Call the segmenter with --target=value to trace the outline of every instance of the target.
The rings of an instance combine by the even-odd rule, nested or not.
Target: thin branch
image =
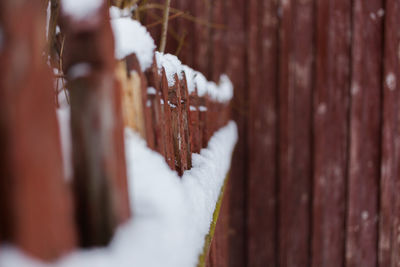
[[[173,28],[169,26],[168,29],[168,33],[175,41],[179,42],[180,38],[178,34]],[[155,14],[149,10],[147,13],[146,11],[146,15],[148,15],[152,18],[158,20],[159,20],[162,18],[156,14]]]
[[[226,29],[226,25],[222,24],[211,23],[206,20],[195,17],[186,12],[182,15],[182,19],[183,18],[198,24],[203,25],[210,28],[219,29]],[[141,6],[137,8],[141,10],[154,9],[158,9],[163,10],[164,6],[160,4],[154,3],[152,3],[150,4],[141,5]],[[174,13],[182,12],[181,10],[173,8],[170,7],[170,8],[169,12]]]
[[[158,20],[160,21],[157,21],[153,23],[146,25],[145,26],[146,28],[150,28],[161,24],[163,23],[163,20]],[[171,20],[176,18],[182,15],[185,12],[179,12],[181,13],[177,13],[171,16],[169,16],[168,20]]]
[[[186,30],[185,33],[184,31],[179,41],[179,43],[177,49],[175,53],[175,56],[178,56],[184,44],[185,39],[187,34]]]
[[[163,20],[161,38],[159,50],[162,54],[165,51],[167,35],[168,27],[168,21],[170,6],[170,0],[165,0],[165,4],[163,16]]]

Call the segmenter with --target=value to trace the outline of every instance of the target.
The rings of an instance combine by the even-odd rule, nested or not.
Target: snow
[[[396,88],[396,77],[394,73],[393,72],[389,72],[391,73],[387,74],[385,80],[386,84],[390,91],[394,91]]]
[[[98,11],[103,4],[104,0],[61,0],[61,4],[62,12],[67,15],[70,16],[76,20],[86,20],[88,19],[94,14]]]
[[[229,102],[233,97],[233,85],[229,78],[226,74],[224,74],[220,76],[220,79],[218,89],[213,96],[214,97],[216,101],[223,102]]]
[[[187,66],[182,64],[180,60],[175,55],[161,53],[156,51],[154,54],[155,48],[154,41],[144,26],[129,17],[121,17],[123,13],[128,11],[121,10],[115,7],[110,8],[111,23],[114,34],[115,44],[115,57],[120,60],[133,53],[137,55],[142,71],[144,71],[149,68],[153,62],[154,56],[160,76],[164,68],[169,88],[175,85],[175,74],[179,80],[183,80],[183,74],[185,75],[189,94],[194,93],[196,88],[200,97],[207,95],[213,100],[219,102],[229,102],[233,96],[233,86],[227,75],[221,75],[219,85],[213,82],[209,82],[204,75],[199,72],[194,70]]]
[[[136,55],[140,64],[142,71],[144,71],[150,67],[153,62],[153,58],[155,47],[154,41],[144,26],[142,26],[139,22],[127,17],[111,19],[111,25],[113,30],[115,42],[115,57],[120,60],[133,53]]]
[[[67,181],[71,181],[73,176],[72,157],[72,140],[71,133],[69,125],[70,119],[70,107],[69,106],[65,107],[58,108],[56,112],[58,119],[60,131],[60,139],[62,150],[63,165],[64,171],[64,176]],[[65,92],[60,92],[58,96],[65,97]]]
[[[207,110],[207,107],[203,106],[199,106],[199,111],[204,112],[208,111]]]
[[[196,72],[196,74],[194,80],[196,86],[198,91],[198,96],[202,97],[203,96],[208,93],[207,86],[208,82],[204,75],[199,72]]]
[[[31,258],[15,247],[7,246],[0,247],[0,266],[5,267],[109,267],[157,267],[161,266],[170,267],[195,267],[204,245],[205,237],[208,232],[217,200],[225,178],[230,167],[231,157],[237,138],[237,128],[235,122],[231,122],[216,132],[209,142],[207,149],[202,149],[200,154],[192,154],[193,166],[191,170],[185,172],[181,179],[176,172],[170,170],[163,157],[159,154],[149,149],[139,135],[127,129],[125,135],[126,154],[131,205],[134,215],[133,219],[119,229],[108,248],[76,251],[57,262],[46,264]]]
[[[51,14],[51,1],[48,1],[48,3],[46,11],[46,40],[48,40],[49,27]]]
[[[67,74],[70,80],[76,79],[82,77],[88,76],[92,70],[92,68],[89,63],[81,62],[79,63],[77,63],[70,67]]]
[[[163,68],[165,69],[166,79],[167,77],[168,85],[170,87],[175,85],[175,74],[177,74],[179,79],[182,80],[183,76],[182,77],[183,66],[180,60],[175,56],[170,54],[166,54],[158,52],[155,53],[157,66],[160,74],[161,74]]]
[[[196,87],[195,83],[195,79],[196,73],[194,70],[189,67],[185,65],[183,65],[183,70],[185,74],[186,80],[187,81],[188,93],[190,94],[195,92],[195,87]]]
[[[148,95],[156,95],[156,89],[153,87],[148,87],[147,92]]]

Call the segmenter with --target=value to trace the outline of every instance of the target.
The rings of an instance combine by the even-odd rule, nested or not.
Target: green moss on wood
[[[228,180],[229,174],[228,174],[221,189],[219,196],[213,215],[213,219],[211,223],[209,232],[206,236],[202,254],[199,257],[199,259],[197,267],[205,267],[207,257],[211,244],[215,231],[216,226],[219,215],[225,188]]]

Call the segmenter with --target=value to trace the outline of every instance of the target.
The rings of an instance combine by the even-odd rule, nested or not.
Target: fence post
[[[54,94],[52,86],[51,73],[46,65],[42,53],[45,46],[45,12],[41,8],[40,1],[28,0],[15,1],[11,0],[2,0],[0,4],[0,152],[0,235],[3,241],[9,241],[32,256],[45,260],[53,260],[74,248],[75,244],[75,233],[71,200],[68,188],[64,178],[59,135],[54,102]]]
[[[71,111],[71,124],[73,148],[74,176],[74,184],[78,225],[80,232],[80,241],[82,246],[106,245],[111,238],[116,226],[128,219],[130,215],[123,136],[123,125],[120,88],[115,78],[115,66],[113,36],[109,20],[107,1],[104,1],[101,7],[84,18],[80,19],[66,13],[62,6],[61,28],[65,34],[64,71],[67,75],[68,87],[70,93]]]

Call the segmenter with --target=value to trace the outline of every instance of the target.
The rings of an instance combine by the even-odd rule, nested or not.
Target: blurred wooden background
[[[172,7],[194,16],[197,22],[187,19],[181,14],[171,20],[166,52],[177,54],[183,62],[206,74],[208,78],[216,80],[221,73],[227,73],[235,85],[234,116],[239,126],[240,138],[233,161],[228,190],[222,208],[224,216],[220,217],[208,266],[400,266],[400,172],[400,137],[399,132],[400,120],[399,68],[400,52],[400,1],[396,0],[247,0],[171,0]],[[144,21],[150,22],[160,17],[160,13],[150,10]],[[160,28],[151,27],[153,37],[158,40]]]

